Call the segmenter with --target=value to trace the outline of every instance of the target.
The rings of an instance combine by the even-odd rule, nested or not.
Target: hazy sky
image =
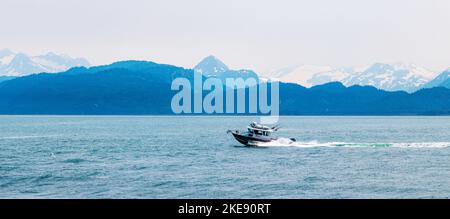
[[[193,67],[200,59],[210,54],[216,55],[232,68],[244,68],[253,69],[259,72],[300,64],[340,66],[361,65],[376,62],[411,62],[438,71],[450,67],[450,0],[338,0],[312,0],[308,1],[288,0],[265,1],[261,0],[141,0],[114,1],[108,0],[0,0],[0,47],[32,54],[37,54],[52,51],[86,58],[94,64],[104,64],[119,60],[132,59],[141,59],[173,64],[185,67]]]

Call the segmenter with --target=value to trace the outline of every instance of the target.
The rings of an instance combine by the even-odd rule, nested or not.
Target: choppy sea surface
[[[226,129],[244,129],[252,121],[258,121],[257,117],[186,117],[124,116],[0,116],[0,198],[450,198],[450,117],[281,117],[279,136],[297,138],[297,143],[287,144],[283,138],[264,147],[243,147],[226,133]]]

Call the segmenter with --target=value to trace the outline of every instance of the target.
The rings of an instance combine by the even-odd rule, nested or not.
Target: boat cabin
[[[258,135],[269,136],[271,132],[272,131],[264,130],[260,130],[256,129],[248,128],[248,132],[252,134]]]
[[[255,123],[251,123],[250,126],[246,127],[248,128],[248,132],[251,134],[266,136],[270,136],[270,135],[274,130],[274,129]]]

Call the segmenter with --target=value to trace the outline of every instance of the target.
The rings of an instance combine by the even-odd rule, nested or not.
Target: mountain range
[[[232,78],[241,77],[245,79],[250,77],[263,79],[266,78],[276,78],[282,82],[295,83],[306,87],[310,87],[336,81],[340,82],[346,86],[359,85],[369,85],[383,90],[392,91],[402,91],[413,92],[423,88],[428,88],[440,86],[450,87],[449,75],[450,69],[443,72],[436,77],[436,73],[425,68],[412,64],[397,63],[391,64],[376,63],[371,65],[356,67],[351,67],[333,68],[326,66],[302,65],[289,67],[285,68],[265,74],[261,78],[253,70],[232,70],[220,60],[213,56],[206,57],[192,69],[196,72],[201,73],[205,76],[218,78],[223,81],[227,78]],[[90,66],[89,62],[82,58],[72,58],[66,55],[60,55],[50,52],[44,55],[30,56],[23,53],[16,53],[3,48],[0,52],[0,82],[13,79],[13,78],[41,72],[52,73],[62,72],[76,66]]]
[[[64,71],[69,69],[73,67],[82,66],[90,66],[89,62],[85,59],[81,58],[73,58],[67,55],[60,55],[50,52],[43,55],[32,56],[22,53],[16,53],[8,49],[2,49],[0,52],[0,77],[14,77],[23,76],[31,74],[44,72],[49,73],[54,73]]]
[[[174,78],[185,77],[191,82],[195,71],[203,71],[203,80],[209,77],[218,77],[227,72],[236,77],[240,74],[249,75],[246,71],[233,71],[213,57],[208,57],[191,70],[175,66],[145,61],[124,61],[102,66],[88,67],[76,67],[60,73],[54,74],[44,73],[25,76],[6,81],[0,83],[0,114],[63,114],[92,115],[122,115],[173,114],[171,107],[171,99],[178,91],[171,90],[171,83]],[[284,83],[280,84],[280,115],[450,115],[450,89],[442,87],[425,88],[415,92],[410,93],[402,91],[384,91],[372,86],[362,86],[358,85],[346,86],[340,82],[332,82],[308,88],[295,83]]]
[[[275,71],[265,75],[265,76],[278,78],[279,80],[292,83],[296,83],[308,87],[324,84],[329,82],[338,81],[347,86],[358,85],[369,85],[381,89],[389,91],[402,91],[412,92],[421,88],[435,77],[436,73],[425,68],[412,64],[397,63],[393,64],[375,63],[375,64],[359,67],[333,68],[324,66],[301,65]]]

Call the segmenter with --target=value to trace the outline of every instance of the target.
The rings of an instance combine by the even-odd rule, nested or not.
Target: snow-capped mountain
[[[308,84],[306,85],[312,86],[324,84],[330,82],[336,81],[343,82],[347,78],[354,74],[358,71],[354,68],[348,68],[342,67],[344,68],[339,68],[333,69],[329,71],[319,72],[312,75],[312,77],[307,80]]]
[[[2,49],[4,50],[0,50],[0,76],[22,76],[31,74],[44,72],[51,73],[64,71],[70,68],[78,66],[83,66],[87,67],[90,65],[88,61],[82,58],[72,58],[66,55],[58,55],[54,53],[50,52],[44,55],[32,56],[27,55],[23,53],[15,53],[7,49]]]
[[[447,79],[447,80],[440,84],[441,87],[445,87],[450,89],[450,78]]]
[[[376,87],[383,90],[394,91],[402,90],[410,92],[415,91],[434,78],[436,73],[427,69],[411,64],[405,64],[401,63],[391,64],[376,63],[372,65],[360,67],[335,68],[315,66],[311,67],[306,65],[290,69],[285,69],[271,73],[270,77],[278,77],[282,81],[296,83],[304,86],[309,87],[335,81],[342,82],[345,86],[360,85],[368,85]]]
[[[430,88],[434,87],[443,86],[449,88],[450,88],[450,68],[440,74],[435,78],[431,81],[424,85],[423,88]]]
[[[215,57],[211,55],[205,58],[194,67],[194,71],[202,74],[203,76],[208,77],[216,77],[222,79],[224,83],[226,78],[244,78],[242,79],[253,78],[258,79],[258,75],[254,72],[251,70],[244,70],[246,69],[238,70],[232,70],[227,67],[222,61]]]
[[[201,73],[205,76],[207,77],[212,76],[218,76],[225,72],[229,70],[229,69],[224,63],[214,56],[211,55],[206,57],[194,67],[194,71]]]
[[[298,65],[277,70],[270,74],[264,76],[276,79],[285,82],[295,83],[308,87],[315,85],[315,83],[311,81],[309,81],[314,75],[323,72],[329,72],[333,70],[331,67],[325,66],[303,65]],[[318,83],[321,84],[323,83]]]
[[[4,66],[10,63],[13,58],[14,58],[15,54],[11,51],[7,49],[1,49],[0,52],[0,66]]]
[[[434,78],[435,73],[424,68],[411,64],[392,64],[394,65],[379,63],[375,63],[363,71],[357,71],[342,80],[342,81],[346,86],[357,85],[370,85],[384,90],[393,91],[397,91],[402,90],[410,92],[415,91]]]

